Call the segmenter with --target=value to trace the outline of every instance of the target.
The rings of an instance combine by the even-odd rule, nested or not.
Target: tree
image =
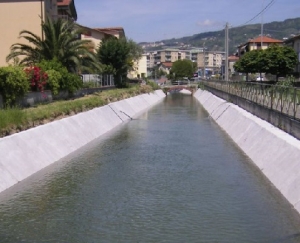
[[[0,94],[2,95],[3,99],[4,106],[5,108],[14,106],[16,103],[17,99],[24,96],[25,94],[29,89],[29,83],[26,74],[21,67],[15,66],[10,66],[6,67],[1,67],[0,70]]]
[[[293,48],[286,46],[273,45],[271,46],[265,50],[266,68],[266,72],[271,74],[276,75],[276,80],[277,82],[280,75],[281,75],[285,76],[293,71],[298,62],[297,54],[296,53]]]
[[[141,56],[142,58],[143,50],[141,46],[140,46],[132,40],[130,38],[128,41],[127,39],[127,44],[129,47],[129,48],[128,63],[132,63],[131,68],[133,64],[133,63],[140,60]]]
[[[97,53],[98,58],[101,64],[103,64],[109,67],[115,71],[114,75],[115,85],[118,87],[122,87],[126,86],[127,74],[129,68],[131,64],[132,65],[130,57],[130,47],[127,42],[128,41],[124,38],[119,39],[112,37],[103,41],[99,46]]]
[[[192,78],[194,73],[196,70],[196,69],[192,61],[185,59],[181,60],[178,60],[174,62],[170,71],[170,77],[176,80],[181,79],[184,77]]]
[[[62,19],[58,19],[57,21],[53,21],[47,18],[46,21],[42,23],[42,30],[44,34],[44,39],[31,32],[26,30],[20,31],[20,37],[26,39],[30,44],[16,43],[11,46],[11,53],[6,57],[7,62],[20,56],[21,58],[20,64],[33,65],[42,61],[43,60],[51,60],[55,59],[68,69],[68,71],[73,72],[83,69],[93,67],[96,65],[96,59],[94,53],[90,51],[88,47],[91,41],[87,40],[81,40],[78,38],[80,31],[73,22],[66,21]]]
[[[246,79],[248,82],[248,74],[251,73],[260,73],[265,72],[265,55],[263,50],[254,50],[246,53],[235,63],[234,68],[237,72],[246,73]]]

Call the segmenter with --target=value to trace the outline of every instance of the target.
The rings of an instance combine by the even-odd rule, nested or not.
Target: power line
[[[276,0],[271,0],[261,11],[248,21],[241,25],[235,27],[240,27],[244,25],[246,25],[252,21],[260,15],[270,7],[271,7],[272,3],[273,5]]]

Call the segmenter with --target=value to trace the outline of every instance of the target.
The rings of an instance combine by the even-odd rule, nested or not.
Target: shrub
[[[60,79],[57,74],[52,73],[52,79],[53,78],[54,74],[58,80],[59,78],[59,86],[58,91],[61,90],[67,91],[71,94],[75,93],[74,92],[82,87],[82,81],[79,75],[73,73],[69,73],[66,67],[64,67],[61,63],[54,59],[55,60],[49,60],[51,61],[44,60],[37,65],[37,66],[41,67],[44,71],[48,73],[49,70],[53,70],[57,72],[61,75]],[[52,92],[53,85],[57,86],[53,82],[49,87]]]
[[[74,92],[82,87],[82,81],[79,75],[71,73],[67,73],[66,75],[65,73],[60,83],[60,86],[62,90],[68,91],[70,95],[74,94]]]
[[[16,104],[17,99],[20,98],[25,95],[26,92],[28,92],[29,88],[28,78],[27,78],[26,74],[22,68],[17,66],[9,66],[7,67],[1,67],[0,70],[0,94],[2,95],[3,99],[4,106],[5,108],[15,106]]]
[[[151,81],[148,81],[147,79],[146,84],[152,87],[154,91],[155,90],[160,89],[159,85],[155,82]]]
[[[57,95],[59,93],[60,83],[61,78],[62,80],[62,75],[57,71],[52,69],[47,71],[48,77],[48,81],[46,87],[47,89],[51,90],[51,91],[53,95]]]
[[[34,66],[32,67],[26,68],[25,71],[29,80],[31,89],[33,91],[39,91],[43,92],[47,82],[48,78],[48,77],[47,73],[43,71],[40,67],[36,66]]]

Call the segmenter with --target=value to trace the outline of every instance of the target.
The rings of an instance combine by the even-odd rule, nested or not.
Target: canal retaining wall
[[[203,106],[208,112],[210,117],[214,119],[219,126],[224,129],[239,147],[246,153],[262,172],[283,195],[294,207],[300,214],[300,141],[265,121],[255,116],[235,105],[219,98],[207,91],[199,90],[193,95]]]
[[[161,89],[154,92],[141,95],[123,100],[101,107],[43,125],[6,137],[0,139],[0,192],[23,180],[38,171],[66,156],[112,129],[121,124],[139,115],[147,109],[162,100],[166,96]]]

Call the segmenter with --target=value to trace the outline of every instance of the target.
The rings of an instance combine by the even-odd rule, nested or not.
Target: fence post
[[[271,87],[271,108],[270,106],[271,110],[273,110],[273,89],[275,88]]]
[[[296,89],[294,86],[294,93],[293,97],[294,95],[293,100],[294,105],[293,109],[294,115],[294,120],[296,117],[296,111],[297,107],[296,102],[297,92],[296,94]]]

